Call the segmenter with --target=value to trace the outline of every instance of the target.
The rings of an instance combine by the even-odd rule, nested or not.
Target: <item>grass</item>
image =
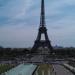
[[[8,64],[0,64],[0,74],[5,72],[9,70],[15,66],[11,64],[12,65]]]

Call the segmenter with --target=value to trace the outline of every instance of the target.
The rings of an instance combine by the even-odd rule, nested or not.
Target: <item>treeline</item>
[[[12,48],[14,49],[10,48],[0,48],[0,60],[3,59],[13,59],[11,60],[15,59],[12,57],[17,57],[24,56],[31,51],[28,50],[30,49],[24,48]]]
[[[54,49],[53,52],[57,55],[63,56],[64,58],[64,56],[69,57],[74,57],[75,59],[75,48],[61,48],[59,49]]]
[[[14,49],[10,48],[4,48],[0,47],[0,60],[5,59],[10,59],[14,60],[15,57],[25,57],[26,55],[31,53],[31,49],[25,48],[12,48]],[[63,58],[68,57],[74,57],[75,59],[75,48],[56,48],[58,49],[53,49],[53,53],[55,53],[55,54],[58,58],[62,58],[65,57]]]

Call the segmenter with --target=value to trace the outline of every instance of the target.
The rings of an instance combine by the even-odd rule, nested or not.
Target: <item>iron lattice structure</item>
[[[53,48],[52,47],[50,41],[48,37],[46,25],[45,20],[45,13],[44,0],[41,0],[41,9],[40,22],[39,31],[38,32],[37,39],[36,39],[32,48],[31,51],[34,52],[40,47],[48,47],[51,54]],[[45,38],[45,40],[41,40],[41,35],[44,34]]]

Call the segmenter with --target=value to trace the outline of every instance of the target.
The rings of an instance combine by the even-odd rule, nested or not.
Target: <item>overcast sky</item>
[[[7,47],[32,47],[37,36],[39,26],[40,18],[40,4],[41,0],[0,0],[0,46]],[[70,47],[70,46],[74,46],[75,48],[75,0],[45,0],[46,19],[46,26],[48,30],[48,34],[49,38],[51,41],[52,46],[56,45]]]

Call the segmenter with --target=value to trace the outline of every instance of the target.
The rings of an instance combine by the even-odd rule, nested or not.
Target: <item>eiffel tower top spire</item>
[[[40,21],[40,27],[44,27],[45,25],[45,9],[44,4],[44,0],[41,0],[41,10]]]

